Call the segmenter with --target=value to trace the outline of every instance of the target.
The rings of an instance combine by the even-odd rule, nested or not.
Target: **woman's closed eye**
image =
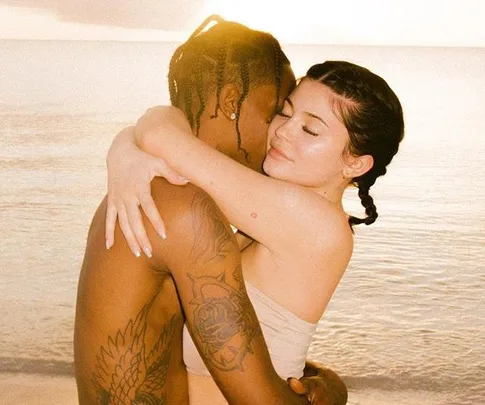
[[[304,125],[302,127],[303,131],[313,136],[319,136],[319,134],[314,130],[309,128],[308,126]]]

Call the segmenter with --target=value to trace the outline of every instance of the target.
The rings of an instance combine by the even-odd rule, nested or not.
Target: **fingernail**
[[[189,181],[189,180],[183,177],[180,177],[180,180],[186,183],[190,182]]]
[[[110,242],[106,241],[106,249],[109,250],[112,245],[111,246]]]
[[[137,258],[138,258],[142,255],[141,254],[139,250],[135,250],[134,253]]]
[[[144,249],[144,251],[147,257],[150,258],[152,257],[152,253],[150,247],[149,249],[148,247]]]
[[[166,239],[167,237],[165,231],[163,229],[159,229],[158,232],[158,233],[162,239]]]

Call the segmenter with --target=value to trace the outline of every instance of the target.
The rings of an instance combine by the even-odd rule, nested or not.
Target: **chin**
[[[282,180],[286,180],[285,179],[286,176],[284,174],[285,170],[281,166],[281,164],[279,164],[272,159],[267,157],[263,163],[263,169],[264,173],[270,177]]]

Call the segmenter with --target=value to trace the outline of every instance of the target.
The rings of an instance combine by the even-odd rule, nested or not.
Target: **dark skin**
[[[151,192],[159,212],[166,221],[168,239],[162,240],[144,216],[146,236],[152,243],[152,258],[135,258],[117,225],[115,232],[116,244],[108,251],[104,249],[106,201],[101,202],[92,222],[79,283],[74,345],[77,384],[80,404],[149,403],[188,404],[187,374],[182,359],[182,327],[185,320],[195,343],[211,374],[230,404],[299,404],[308,402],[290,390],[274,371],[256,316],[245,290],[240,263],[239,248],[225,218],[211,199],[194,185],[174,186],[161,179],[152,181]],[[234,123],[228,118],[240,95],[234,86],[228,85],[222,92],[220,122],[206,119],[206,142],[212,144],[211,136],[218,140],[225,139],[216,134],[216,128],[227,134]],[[326,382],[301,379],[305,386],[295,387],[305,394],[308,383],[314,390]],[[215,325],[207,314],[213,311],[226,314],[225,322]],[[231,136],[226,152],[237,160],[242,158],[233,144],[236,140]],[[244,144],[264,147],[264,142],[247,138]],[[255,123],[255,112],[251,110],[251,125]],[[258,118],[265,122],[270,118],[263,115]],[[274,102],[266,108],[273,112]],[[244,133],[255,134],[251,127]],[[255,160],[251,165],[260,166]]]
[[[171,275],[144,259],[137,259],[123,243],[119,243],[110,250],[98,249],[104,236],[104,222],[106,207],[106,198],[100,205],[93,219],[89,233],[86,251],[79,282],[74,342],[75,365],[79,404],[94,404],[131,403],[139,397],[148,396],[159,403],[188,403],[186,370],[181,358],[182,350],[181,344],[183,320],[176,290]],[[158,380],[158,384],[150,384],[150,380]],[[169,388],[180,387],[175,391]]]
[[[346,405],[348,398],[348,392],[345,384],[339,376],[333,371],[313,361],[307,361],[304,370],[304,376],[299,380],[293,378],[289,379],[289,386],[296,392],[302,394],[306,394],[312,405]]]
[[[239,249],[228,223],[213,201],[201,190],[191,185],[180,187],[171,185],[159,178],[152,182],[152,192],[159,210],[166,220],[168,239],[161,240],[145,218],[148,235],[153,245],[153,258],[135,258],[125,242],[119,242],[109,251],[98,247],[103,246],[106,202],[102,202],[96,213],[89,233],[87,247],[79,284],[75,334],[75,354],[76,374],[80,404],[134,403],[147,398],[158,403],[187,404],[187,380],[181,354],[182,307],[189,330],[213,377],[230,404],[308,404],[304,397],[297,395],[277,375],[272,366],[256,315],[246,294],[241,272]],[[224,310],[227,316],[225,324],[215,324],[205,315],[215,301],[219,310]],[[115,237],[122,241],[121,231],[117,228]],[[218,334],[213,333],[214,326],[218,328]]]

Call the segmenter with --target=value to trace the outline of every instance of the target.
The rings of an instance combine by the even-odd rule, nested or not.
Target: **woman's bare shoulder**
[[[301,204],[308,210],[302,214],[301,228],[298,241],[303,243],[299,245],[306,250],[305,255],[311,258],[311,265],[307,268],[311,272],[315,271],[325,278],[333,274],[332,278],[340,279],[348,265],[353,251],[353,233],[348,221],[348,217],[342,207],[313,192],[305,197],[306,204]],[[322,270],[325,275],[321,274]]]
[[[312,191],[295,188],[293,204],[297,204],[300,208],[300,214],[298,220],[301,229],[300,233],[311,235],[317,244],[334,245],[353,245],[353,234],[348,222],[348,216],[340,205],[332,202],[326,198]]]

